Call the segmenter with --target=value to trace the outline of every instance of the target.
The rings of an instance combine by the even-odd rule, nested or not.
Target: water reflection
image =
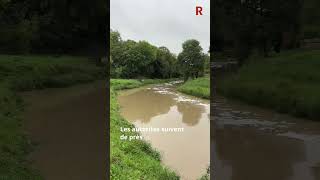
[[[149,123],[153,117],[168,113],[170,109],[174,108],[179,112],[176,112],[182,115],[182,122],[189,126],[195,126],[199,122],[201,118],[203,113],[205,113],[205,106],[202,105],[191,99],[187,99],[184,97],[170,91],[170,88],[164,88],[157,87],[153,88],[149,88],[141,89],[140,91],[132,90],[133,93],[130,93],[130,90],[123,94],[119,98],[119,102],[121,106],[121,111],[124,116],[128,118],[129,121],[134,122]]]
[[[233,102],[227,101],[218,97],[214,103],[213,114],[213,126],[212,149],[214,169],[214,179],[225,180],[320,180],[319,176],[320,170],[319,166],[320,162],[320,124],[315,122],[294,118],[287,116]]]
[[[175,105],[176,102],[173,100],[172,95],[167,95],[158,93],[154,93],[152,90],[148,89],[144,89],[142,90],[131,94],[120,96],[119,99],[119,103],[121,104],[122,112],[124,112],[126,117],[130,117],[129,120],[134,122],[135,121],[139,121],[143,123],[147,123],[150,122],[151,118],[155,116],[167,113],[170,109],[171,106]]]
[[[272,135],[260,134],[254,130],[250,129],[244,130],[224,127],[224,129],[216,129],[214,132],[216,139],[215,143],[216,145],[215,151],[219,159],[227,163],[227,165],[232,167],[232,180],[252,180],[259,179],[264,180],[277,179],[285,180],[293,175],[293,169],[292,165],[305,160],[304,153],[304,146],[297,140],[289,140],[285,137],[274,138]],[[225,176],[222,174],[217,174],[217,176],[221,177]],[[215,169],[215,172],[220,173],[219,169]]]
[[[178,102],[177,105],[177,109],[182,115],[182,122],[190,126],[192,126],[196,125],[199,121],[201,117],[205,110],[203,106],[202,105],[198,105],[196,104],[190,105],[190,102]]]

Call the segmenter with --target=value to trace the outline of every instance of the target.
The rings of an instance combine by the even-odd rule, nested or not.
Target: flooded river
[[[285,115],[278,114],[271,111],[264,110],[250,106],[235,102],[229,101],[221,97],[214,97],[215,100],[212,104],[212,125],[213,137],[211,137],[212,145],[213,179],[218,180],[320,180],[320,122],[317,122],[295,118]]]
[[[106,179],[106,154],[107,150],[106,131],[106,89],[104,81],[85,85],[79,85],[68,88],[47,89],[38,91],[27,92],[22,95],[27,103],[25,115],[25,128],[33,141],[38,144],[35,150],[31,155],[31,159],[34,163],[35,168],[39,170],[46,180],[99,180]]]
[[[210,119],[209,121],[210,108],[209,101],[181,94],[175,91],[174,84],[168,84],[154,85],[141,88],[123,91],[120,95],[118,100],[120,104],[122,116],[131,122],[137,127],[145,128],[149,127],[158,128],[183,128],[183,132],[142,132],[143,137],[153,145],[162,155],[163,163],[178,173],[184,180],[196,180],[205,173],[210,161]]]

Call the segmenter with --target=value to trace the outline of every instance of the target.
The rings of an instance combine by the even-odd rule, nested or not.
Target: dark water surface
[[[26,122],[25,127],[28,134],[30,134],[32,140],[38,144],[35,150],[31,155],[31,159],[34,163],[35,168],[39,170],[46,180],[101,180],[106,179],[106,154],[107,150],[106,131],[106,89],[104,81],[91,84],[74,86],[75,87],[56,89],[49,89],[24,93],[23,96],[27,103],[27,107],[25,115]]]
[[[221,97],[215,97],[212,104],[211,123],[211,129],[213,133],[211,150],[213,155],[213,179],[218,180],[320,180],[320,122],[316,122],[308,120],[300,119],[249,106],[235,102],[229,101]]]
[[[119,101],[121,108],[121,112],[123,116],[137,127],[144,128],[183,128],[184,132],[142,132],[143,137],[151,143],[152,147],[156,148],[162,155],[163,163],[181,175],[182,179],[189,180],[195,180],[199,178],[205,173],[210,161],[210,119],[209,121],[210,108],[209,101],[196,98],[178,93],[174,90],[174,84],[168,84],[155,85],[137,89],[123,91],[119,97]]]

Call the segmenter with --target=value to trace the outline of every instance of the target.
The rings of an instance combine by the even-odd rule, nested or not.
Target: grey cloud
[[[111,28],[120,32],[123,39],[132,39],[137,41],[142,40],[146,40],[155,45],[168,47],[171,51],[177,54],[182,50],[181,46],[184,41],[191,38],[199,40],[205,52],[208,50],[210,42],[210,0],[133,0],[111,0]],[[195,16],[195,9],[197,5],[203,6],[204,10],[204,16]]]

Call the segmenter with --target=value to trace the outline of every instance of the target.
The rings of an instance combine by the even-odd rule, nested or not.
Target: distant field
[[[257,105],[277,110],[278,112],[289,113],[296,116],[319,120],[320,116],[320,50],[304,51],[290,51],[281,53],[268,58],[254,57],[251,58],[249,63],[243,66],[236,75],[233,75],[225,79],[218,81],[217,92],[226,96],[241,100],[250,104]]]

